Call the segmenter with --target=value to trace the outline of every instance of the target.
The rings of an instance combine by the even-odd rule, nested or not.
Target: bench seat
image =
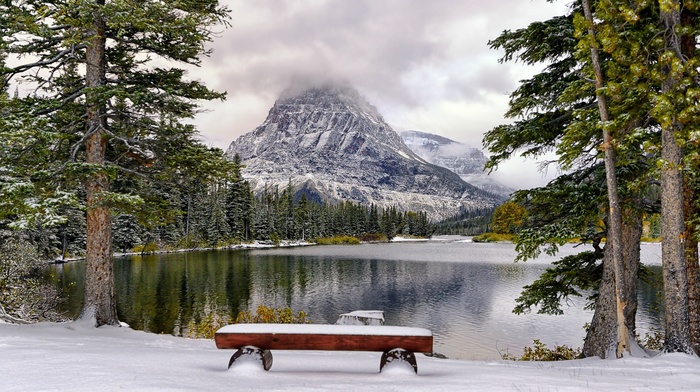
[[[229,362],[229,368],[237,358],[245,354],[252,354],[260,357],[267,371],[273,362],[270,350],[332,350],[357,351],[379,351],[383,353],[380,371],[386,363],[396,359],[407,360],[417,372],[414,352],[430,353],[433,349],[433,337],[431,331],[423,328],[392,326],[325,325],[313,324],[234,324],[223,327],[216,332],[215,337],[216,346],[220,349],[238,349]]]

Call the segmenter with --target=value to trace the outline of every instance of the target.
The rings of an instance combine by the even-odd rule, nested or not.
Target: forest
[[[387,241],[398,235],[429,238],[433,228],[425,212],[402,211],[398,206],[386,208],[349,202],[311,203],[304,194],[298,196],[290,183],[284,188],[267,186],[256,196],[249,183],[241,177],[239,171],[235,169],[232,182],[217,181],[200,187],[198,192],[186,194],[175,187],[161,192],[168,197],[160,200],[163,217],[154,221],[152,214],[138,214],[138,210],[122,211],[112,217],[112,238],[114,251],[121,253],[203,248],[217,248],[256,241],[278,244],[282,241],[314,241],[322,238],[346,236],[355,237],[362,241]],[[64,259],[84,256],[86,236],[85,206],[66,208],[62,211],[71,218],[54,227],[44,227],[39,223],[20,231],[37,250],[41,257],[48,259]],[[9,229],[7,219],[0,223],[0,231]]]

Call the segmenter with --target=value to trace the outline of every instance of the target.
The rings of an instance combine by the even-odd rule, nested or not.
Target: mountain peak
[[[342,155],[357,155],[364,156],[374,154],[376,145],[384,145],[410,159],[421,160],[403,142],[400,136],[386,123],[375,107],[370,104],[350,84],[333,82],[314,85],[295,85],[285,90],[270,110],[265,121],[252,132],[254,140],[246,134],[231,144],[227,152],[231,157],[233,148],[243,160],[251,157],[284,154],[293,149],[299,154],[325,157],[330,153]]]
[[[343,81],[324,81],[326,82],[306,83],[295,83],[283,91],[280,96],[275,105],[305,105],[320,106],[321,108],[340,111],[347,110],[359,115],[361,114],[375,121],[383,122],[384,120],[375,107],[368,102],[357,90],[348,83]]]
[[[293,99],[301,96],[319,94],[332,96],[334,95],[338,96],[342,95],[355,96],[359,96],[359,94],[353,86],[347,82],[334,80],[318,81],[300,81],[295,81],[281,93],[279,98],[282,100]]]

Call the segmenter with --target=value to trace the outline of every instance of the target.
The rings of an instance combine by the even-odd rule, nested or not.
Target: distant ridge
[[[406,145],[416,154],[428,162],[448,169],[459,175],[463,180],[484,190],[506,199],[515,190],[500,183],[489,176],[484,170],[484,166],[488,159],[481,150],[439,135],[420,131],[406,131],[401,133],[402,138]]]

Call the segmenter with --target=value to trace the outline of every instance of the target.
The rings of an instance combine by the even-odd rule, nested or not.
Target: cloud
[[[192,75],[215,89],[228,91],[228,100],[223,103],[206,103],[206,111],[194,120],[207,143],[224,148],[232,141],[261,123],[281,92],[295,79],[343,79],[355,86],[396,130],[417,129],[435,133],[478,147],[484,132],[505,121],[502,116],[507,109],[507,94],[516,88],[518,79],[531,72],[516,64],[501,65],[497,61],[499,53],[488,48],[487,41],[496,37],[505,29],[516,29],[564,12],[566,5],[539,0],[503,0],[488,2],[477,0],[294,0],[223,0],[231,10],[231,25],[212,45],[214,51]]]

